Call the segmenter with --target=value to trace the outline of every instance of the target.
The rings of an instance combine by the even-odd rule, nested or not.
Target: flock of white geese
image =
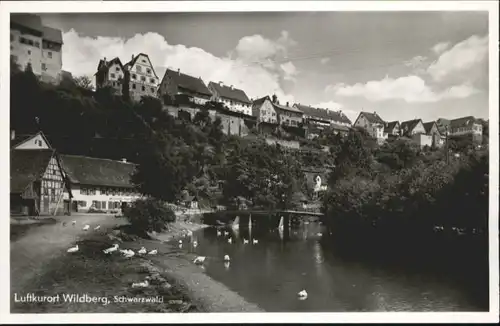
[[[103,254],[110,255],[118,251],[126,258],[131,258],[135,256],[157,255],[159,250],[155,249],[148,251],[144,246],[136,252],[131,249],[120,249],[119,244],[116,243],[112,246],[103,250]],[[233,240],[229,232],[225,230],[217,229],[217,237],[228,237],[227,242],[232,245]],[[189,237],[194,248],[198,248],[198,241],[193,238],[193,232],[189,230],[183,233],[183,235]],[[133,288],[142,287],[149,287],[149,280],[147,276],[145,281],[131,284]],[[202,265],[206,262],[207,258],[206,256],[198,256],[193,260],[193,264]],[[298,293],[299,300],[306,300],[308,295],[305,289]],[[223,258],[224,265],[227,269],[231,260],[230,256],[226,254]],[[75,246],[68,249],[67,252],[72,253],[79,251],[79,247],[77,243]],[[87,224],[83,226],[83,231],[88,231],[91,226]],[[258,239],[252,239],[251,241],[252,245],[256,245],[259,243]],[[250,244],[250,240],[243,238],[243,244]],[[183,244],[183,240],[178,240],[179,248],[182,248]],[[98,225],[92,229],[96,231],[102,227]],[[76,220],[71,223],[74,227],[76,224]]]

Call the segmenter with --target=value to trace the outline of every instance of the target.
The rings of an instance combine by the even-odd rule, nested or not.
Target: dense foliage
[[[169,222],[170,223],[175,222],[176,218],[174,211],[163,202],[153,198],[148,198],[144,199],[139,199],[133,202],[124,212],[124,214],[133,229],[137,232],[160,232],[166,229]]]

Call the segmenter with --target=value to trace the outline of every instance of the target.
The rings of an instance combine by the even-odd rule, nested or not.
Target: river
[[[344,259],[321,240],[324,231],[318,223],[311,223],[290,231],[288,238],[277,230],[253,229],[243,228],[238,231],[229,228],[223,229],[229,234],[217,236],[217,228],[211,227],[196,232],[192,238],[198,242],[196,249],[188,239],[185,239],[182,250],[208,257],[203,267],[206,274],[239,294],[248,301],[256,304],[268,312],[368,312],[393,311],[419,311],[423,312],[446,311],[480,311],[484,309],[477,302],[444,276],[398,269],[381,265],[374,265],[361,261]],[[306,290],[308,294],[306,300],[299,300],[298,291]],[[258,244],[243,243],[243,239],[258,239]],[[225,254],[230,256],[230,263],[224,263],[223,258]],[[227,238],[232,238],[232,243],[228,243]]]

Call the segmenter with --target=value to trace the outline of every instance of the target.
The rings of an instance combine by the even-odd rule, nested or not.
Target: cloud
[[[417,68],[423,65],[423,64],[427,59],[427,57],[423,56],[417,56],[405,62],[405,66],[413,68]]]
[[[323,58],[320,60],[321,64],[325,64],[329,62],[330,60],[330,58],[326,57],[324,58]]]
[[[293,77],[297,74],[297,70],[295,66],[292,62],[288,62],[284,64],[279,65],[281,66],[280,67],[283,71],[285,73],[283,77],[285,79],[283,80],[287,80],[294,81],[295,79],[295,77]]]
[[[469,38],[457,44],[450,49],[442,53],[437,60],[428,67],[427,71],[432,78],[438,82],[448,82],[452,81],[477,79],[483,77],[484,69],[487,62],[488,54],[488,36],[480,37],[474,35]]]
[[[293,96],[284,92],[282,86],[283,82],[292,78],[297,74],[297,70],[291,62],[279,66],[273,62],[274,58],[286,56],[288,47],[297,44],[290,37],[286,31],[282,32],[280,37],[275,41],[266,39],[259,35],[242,38],[232,52],[227,57],[218,57],[200,48],[169,44],[163,36],[156,33],[137,34],[130,39],[107,37],[99,37],[95,38],[82,36],[73,29],[63,34],[64,47],[63,68],[77,76],[84,75],[92,76],[96,71],[99,60],[105,57],[109,60],[116,57],[120,58],[123,64],[129,61],[133,54],[146,53],[150,58],[157,74],[164,72],[167,67],[178,69],[187,74],[197,77],[201,77],[207,84],[211,81],[222,81],[244,90],[250,98],[255,98],[275,93],[283,100],[293,102]],[[250,62],[255,59],[269,61],[256,63]],[[159,74],[160,79],[164,76]]]
[[[437,54],[440,54],[448,48],[450,44],[449,42],[443,42],[436,44],[433,48],[432,46],[432,51]]]
[[[477,92],[478,91],[469,84],[457,85],[438,92],[432,90],[421,77],[415,75],[411,75],[394,79],[387,76],[381,80],[369,81],[365,83],[357,83],[353,85],[337,84],[329,87],[328,90],[334,92],[336,96],[353,97],[363,97],[374,102],[397,99],[405,101],[409,103],[415,103],[434,102],[445,99],[452,98],[465,98]]]

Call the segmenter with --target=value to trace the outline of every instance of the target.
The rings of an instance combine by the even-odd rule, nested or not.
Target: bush
[[[167,206],[165,202],[155,199],[149,198],[147,199],[139,199],[132,203],[130,207],[123,212],[125,216],[131,225],[132,229],[138,232],[152,232],[150,231],[160,232],[166,229],[168,223],[175,222],[176,217],[174,212],[171,208]]]

